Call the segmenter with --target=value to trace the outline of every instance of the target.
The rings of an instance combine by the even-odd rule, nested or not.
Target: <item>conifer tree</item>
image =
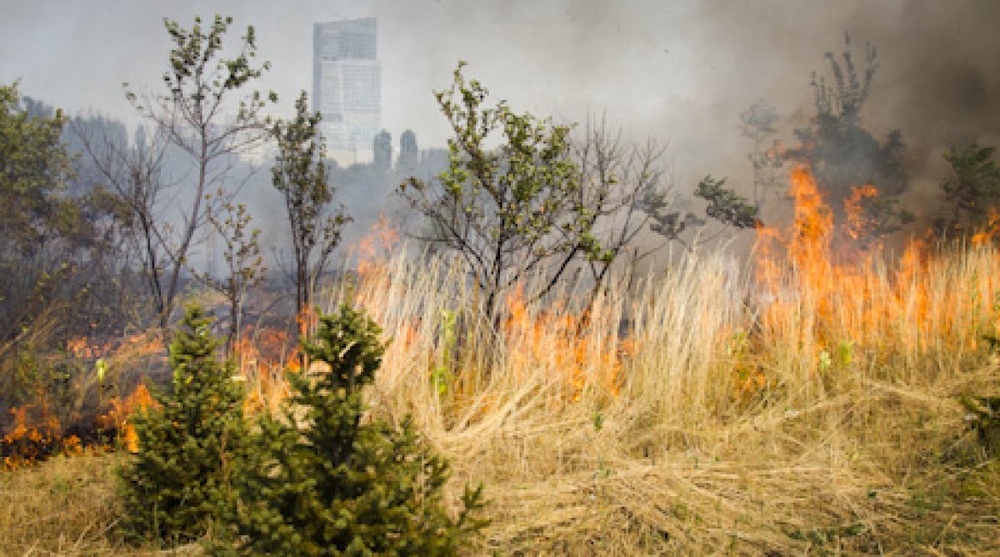
[[[172,391],[153,394],[159,406],[139,413],[134,419],[138,442],[138,452],[123,470],[121,492],[125,510],[121,524],[124,534],[133,541],[154,540],[175,543],[189,542],[205,535],[216,517],[224,513],[234,498],[230,487],[233,467],[247,441],[242,411],[244,394],[242,385],[233,378],[234,370],[231,363],[223,364],[216,357],[218,342],[210,332],[212,319],[196,306],[189,308],[171,347]]]
[[[448,515],[441,500],[441,490],[448,477],[448,463],[421,440],[408,420],[397,429],[379,420],[363,424],[363,388],[373,381],[385,348],[379,341],[380,328],[363,314],[343,305],[338,314],[322,316],[315,336],[302,344],[316,371],[290,375],[292,395],[282,418],[262,417],[245,472],[240,476],[240,505],[237,520],[241,555],[451,555],[485,524],[475,516],[481,507],[481,488],[465,490],[464,507],[454,520]]]

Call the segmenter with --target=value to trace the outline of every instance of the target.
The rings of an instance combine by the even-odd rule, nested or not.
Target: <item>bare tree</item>
[[[209,287],[226,296],[229,306],[229,331],[226,338],[225,351],[228,356],[238,349],[243,322],[242,318],[245,300],[249,289],[263,280],[265,269],[259,243],[260,229],[250,228],[252,220],[244,204],[227,201],[222,204],[221,213],[211,208],[207,216],[213,228],[224,241],[223,256],[227,266],[227,277],[221,280],[207,272],[193,271],[194,276]]]
[[[162,195],[167,186],[161,178],[167,143],[156,129],[148,140],[144,130],[140,128],[131,144],[121,135],[108,133],[107,128],[85,125],[80,121],[72,121],[71,128],[103,182],[114,192],[124,211],[119,217],[125,228],[132,232],[130,240],[133,244],[133,252],[139,253],[147,288],[161,326],[165,326],[167,302],[164,287],[164,275],[167,261],[165,219],[162,213]]]
[[[608,282],[611,270],[622,262],[632,265],[656,251],[679,234],[692,221],[692,217],[674,210],[672,186],[666,183],[662,161],[664,147],[651,139],[642,145],[624,142],[621,130],[611,131],[603,118],[590,118],[582,133],[571,141],[570,156],[578,172],[579,187],[576,200],[589,232],[574,248],[583,256],[582,260],[594,283],[591,301]],[[638,245],[642,234],[668,218],[673,218],[672,233],[643,248]]]
[[[232,193],[225,188],[236,155],[256,146],[266,139],[266,128],[270,121],[262,112],[277,100],[275,92],[263,95],[257,90],[244,94],[245,88],[269,69],[269,64],[252,65],[257,51],[254,28],[248,27],[234,53],[223,52],[223,40],[233,19],[216,16],[211,26],[204,28],[198,16],[189,31],[174,21],[165,18],[165,27],[174,45],[169,56],[170,69],[162,76],[168,91],[151,97],[140,97],[125,83],[126,95],[140,114],[148,119],[169,144],[188,156],[191,166],[190,194],[178,205],[180,224],[170,238],[160,237],[167,261],[158,285],[161,325],[168,324],[178,294],[183,270],[188,267],[191,252],[213,209],[217,214],[223,204],[232,201]],[[206,196],[205,194],[222,189],[223,195]]]

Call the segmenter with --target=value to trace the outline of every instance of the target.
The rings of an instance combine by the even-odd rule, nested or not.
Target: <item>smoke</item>
[[[387,36],[381,55],[386,59],[417,44],[421,56],[412,73],[400,72],[408,82],[428,82],[424,91],[409,90],[407,114],[420,116],[415,128],[424,143],[440,144],[446,132],[426,90],[447,86],[456,59],[469,60],[468,73],[481,79],[500,98],[507,99],[515,108],[578,123],[594,112],[604,112],[636,142],[652,136],[669,143],[674,174],[687,190],[704,174],[731,175],[730,183],[746,189],[750,181],[749,140],[740,135],[739,114],[757,100],[767,101],[781,113],[781,137],[790,143],[792,129],[808,124],[813,108],[812,74],[830,75],[825,53],[842,54],[845,33],[851,33],[855,60],[861,59],[866,42],[876,46],[878,67],[872,92],[862,113],[862,124],[880,139],[898,128],[908,148],[907,171],[912,185],[907,203],[916,208],[938,195],[937,183],[949,173],[941,155],[953,144],[1000,144],[1000,56],[1000,37],[994,31],[1000,22],[1000,4],[988,1],[935,2],[906,0],[821,2],[784,0],[671,3],[636,0],[611,3],[595,1],[534,3],[524,1],[481,3],[473,11],[462,1],[408,3],[404,19],[421,23],[401,26],[390,10],[379,22]],[[386,82],[395,84],[391,63],[386,64]]]
[[[878,97],[868,116],[880,126],[895,125],[902,129],[910,150],[910,168],[918,190],[923,190],[945,174],[946,166],[941,156],[951,145],[975,142],[994,145],[1000,142],[1000,59],[992,53],[997,51],[997,35],[992,31],[1000,22],[1000,3],[982,1],[957,4],[927,2],[900,5],[893,15],[900,24],[891,28],[885,39],[879,39],[882,50],[890,49],[882,62]],[[875,34],[877,30],[859,25],[863,32]]]
[[[954,143],[1000,144],[1000,33],[1000,4],[990,0],[935,1],[931,0],[745,0],[741,1],[583,0],[496,0],[470,3],[464,0],[360,1],[303,0],[291,8],[265,0],[176,1],[169,4],[83,0],[71,3],[48,1],[11,3],[0,22],[0,83],[22,78],[22,92],[73,112],[90,108],[127,120],[135,117],[121,93],[121,81],[156,90],[170,44],[161,25],[164,15],[189,25],[194,15],[231,14],[236,31],[249,24],[256,26],[261,57],[274,64],[264,87],[277,90],[287,112],[299,90],[311,90],[311,23],[370,14],[379,18],[379,56],[382,61],[383,125],[397,139],[403,130],[413,128],[422,148],[443,146],[450,132],[435,103],[432,92],[449,86],[457,60],[469,61],[467,75],[480,79],[498,99],[505,99],[516,109],[566,122],[583,122],[593,113],[603,113],[634,142],[652,136],[669,145],[670,172],[688,192],[703,175],[730,176],[729,184],[749,192],[751,142],[740,134],[739,114],[759,99],[769,102],[782,115],[780,135],[790,142],[792,128],[806,124],[813,111],[811,72],[829,73],[825,52],[841,53],[845,31],[851,33],[857,57],[869,41],[877,46],[879,67],[871,95],[862,114],[863,124],[879,139],[898,127],[908,148],[907,169],[912,184],[907,204],[918,209],[937,197],[937,184],[949,171],[941,156]]]

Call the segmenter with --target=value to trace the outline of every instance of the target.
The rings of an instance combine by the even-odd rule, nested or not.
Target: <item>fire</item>
[[[398,230],[392,225],[384,214],[380,214],[376,222],[372,227],[370,233],[359,241],[358,248],[358,272],[363,278],[382,272],[385,267],[384,263],[399,243],[400,238]]]
[[[846,233],[852,240],[861,241],[865,239],[866,230],[872,229],[872,225],[865,213],[864,204],[865,201],[875,199],[878,195],[878,190],[871,184],[852,188],[852,193],[845,202],[846,224]]]
[[[62,451],[63,447],[67,446],[62,437],[62,427],[60,422],[47,405],[25,405],[10,409],[14,424],[12,429],[0,438],[0,456],[2,456],[2,468],[8,470],[34,464]],[[68,439],[70,448],[75,449],[79,444],[79,440]]]
[[[106,355],[111,351],[111,347],[110,343],[96,343],[85,337],[70,338],[67,342],[67,351],[77,358],[82,359],[95,359],[100,358]]]
[[[543,377],[562,401],[582,400],[586,392],[613,397],[618,393],[623,363],[634,352],[634,344],[607,334],[608,329],[617,331],[618,323],[608,326],[613,317],[601,316],[599,324],[593,316],[601,312],[599,299],[587,314],[569,309],[568,304],[535,304],[528,301],[527,287],[515,287],[505,298],[503,317],[498,331],[483,325],[479,316],[469,313],[479,299],[474,287],[468,287],[462,267],[435,260],[431,268],[414,274],[394,246],[399,234],[387,227],[383,218],[372,235],[361,243],[357,282],[345,290],[344,297],[363,308],[383,328],[390,340],[384,360],[386,386],[413,378],[417,373],[449,412],[484,396],[482,378],[494,373],[502,374],[503,381],[515,384]],[[458,286],[455,290],[443,288],[435,280]],[[419,300],[408,293],[411,288],[420,291]],[[468,305],[456,307],[454,302],[464,300]]]
[[[148,389],[143,384],[139,384],[132,393],[123,399],[116,397],[110,400],[112,408],[105,414],[97,418],[97,425],[103,429],[116,431],[118,442],[128,451],[134,453],[138,451],[138,438],[134,426],[129,420],[137,412],[158,406]]]
[[[837,269],[832,261],[831,243],[834,226],[832,213],[823,200],[814,178],[805,167],[799,166],[792,171],[789,193],[794,202],[794,219],[786,231],[766,228],[760,230],[757,248],[758,280],[771,302],[763,318],[764,326],[785,336],[800,336],[795,344],[808,344],[817,324],[813,322],[807,323],[808,331],[789,319],[795,316],[802,303],[814,303],[820,318],[834,310],[829,300],[839,277],[843,277],[845,269]]]
[[[317,317],[315,309],[313,307],[307,306],[301,309],[295,317],[296,319],[297,330],[301,336],[309,336],[314,330],[317,324]]]
[[[971,239],[973,246],[982,246],[992,242],[1000,236],[1000,213],[995,208],[991,208],[988,224],[985,230],[976,233]]]
[[[289,393],[289,388],[284,374],[286,370],[298,370],[300,361],[295,343],[286,330],[264,328],[256,333],[243,335],[237,348],[239,377],[246,382],[247,394],[243,410],[249,415],[264,411],[274,412],[287,397]],[[300,315],[300,328],[303,322]]]
[[[585,324],[590,320],[587,315],[578,315],[559,306],[543,309],[529,307],[522,287],[518,286],[506,299],[508,314],[504,329],[512,372],[541,368],[549,371],[553,378],[567,382],[567,398],[574,401],[580,400],[586,388],[593,388],[613,396],[618,394],[618,387],[622,365],[620,360],[634,351],[634,343],[607,339],[589,333]]]
[[[946,348],[960,353],[977,347],[977,339],[988,332],[994,302],[1000,293],[997,275],[1000,262],[987,239],[1000,224],[1000,218],[992,222],[989,230],[973,239],[974,249],[963,255],[942,250],[934,258],[926,242],[913,240],[895,265],[878,248],[861,258],[859,245],[847,245],[857,252],[831,249],[835,231],[832,215],[807,168],[799,167],[791,175],[790,195],[795,201],[794,219],[786,230],[760,230],[757,248],[757,279],[765,297],[759,314],[762,335],[772,347],[780,345],[789,361],[810,362],[803,371],[850,367],[859,352],[900,355],[912,361],[929,352]],[[879,194],[873,186],[856,187],[844,206],[846,236],[851,239],[866,226],[861,203]],[[983,267],[970,273],[969,266]]]
[[[124,353],[134,356],[146,356],[163,354],[165,352],[163,341],[159,336],[148,332],[144,332],[121,338],[94,339],[86,337],[75,337],[66,341],[66,349],[73,357],[86,360],[96,360]]]
[[[790,265],[803,275],[804,283],[815,284],[829,272],[830,248],[831,233],[833,229],[833,217],[817,188],[815,180],[805,167],[798,167],[792,172],[789,194],[794,199],[794,219],[790,229],[783,231],[771,228],[758,229],[758,276],[761,283],[772,290],[778,288],[786,269]],[[784,256],[777,254],[778,250],[784,250]]]

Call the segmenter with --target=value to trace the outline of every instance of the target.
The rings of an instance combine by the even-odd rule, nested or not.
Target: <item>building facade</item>
[[[314,24],[314,53],[313,106],[322,115],[321,132],[326,141],[328,154],[342,164],[371,161],[373,157],[373,141],[380,128],[381,86],[381,70],[377,55],[377,22],[375,18],[360,18]]]

